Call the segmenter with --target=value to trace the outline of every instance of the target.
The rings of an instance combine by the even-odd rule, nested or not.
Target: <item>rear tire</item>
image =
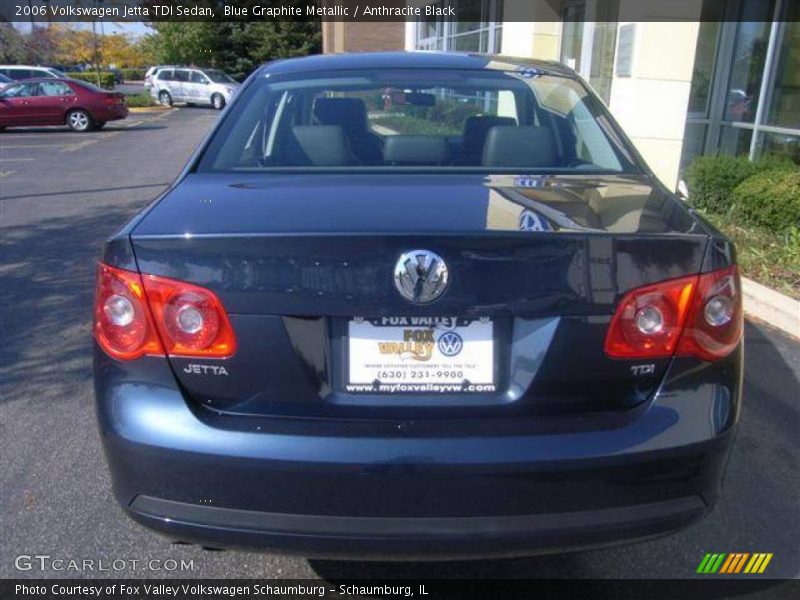
[[[76,109],[67,113],[66,120],[67,124],[73,131],[81,133],[90,131],[93,126],[93,121],[90,114],[86,111],[82,109]]]
[[[216,110],[220,110],[224,109],[226,103],[224,97],[220,94],[216,93],[211,96],[211,104]]]
[[[164,91],[159,92],[158,97],[159,103],[163,106],[167,106],[171,107],[173,105],[173,101],[170,93],[164,90]]]

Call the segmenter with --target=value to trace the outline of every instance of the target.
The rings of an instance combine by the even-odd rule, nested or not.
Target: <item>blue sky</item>
[[[150,31],[146,24],[141,22],[106,22],[102,24],[98,23],[97,28],[98,33],[102,31],[107,34],[124,33],[137,37],[144,35]],[[77,22],[66,22],[65,24],[78,29],[91,29],[91,23]],[[14,26],[21,31],[30,31],[30,23],[14,23]]]

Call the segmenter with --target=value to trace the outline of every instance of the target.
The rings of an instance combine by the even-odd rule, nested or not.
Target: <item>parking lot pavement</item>
[[[675,535],[630,546],[558,556],[498,561],[435,563],[343,563],[255,553],[205,551],[197,547],[173,545],[127,520],[114,503],[94,417],[90,357],[90,329],[94,263],[102,239],[147,203],[175,176],[190,153],[218,115],[211,110],[183,108],[177,111],[137,116],[95,133],[78,135],[56,130],[12,131],[0,134],[0,274],[0,559],[0,577],[80,577],[80,571],[15,571],[14,558],[22,554],[47,554],[54,558],[139,561],[140,569],[152,560],[193,560],[193,569],[181,572],[126,570],[95,572],[94,576],[247,577],[325,577],[333,580],[360,577],[564,577],[568,578],[691,577],[705,552],[771,552],[775,554],[765,577],[796,577],[800,571],[800,470],[797,457],[800,428],[800,342],[763,326],[748,323],[745,399],[742,421],[721,503],[707,519]]]

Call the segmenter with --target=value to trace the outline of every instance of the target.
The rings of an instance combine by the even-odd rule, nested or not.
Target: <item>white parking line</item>
[[[86,133],[78,133],[67,131],[61,131],[52,130],[48,131],[36,132],[22,134],[12,133],[6,133],[3,137],[9,141],[13,141],[23,139],[35,139],[56,138],[60,139],[66,137],[86,137]]]
[[[6,171],[0,171],[0,180],[6,178],[11,175],[15,173],[16,173],[16,171],[10,170]]]
[[[0,162],[14,162],[27,161],[31,161],[36,160],[33,158],[0,158]]]
[[[65,144],[40,144],[18,145],[0,145],[0,150],[13,149],[38,148],[61,148]]]
[[[60,150],[63,152],[73,152],[81,149],[98,142],[100,140],[94,139],[90,139],[72,144],[66,145]]]

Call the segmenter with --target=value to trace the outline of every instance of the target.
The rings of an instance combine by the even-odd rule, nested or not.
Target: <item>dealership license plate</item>
[[[459,393],[495,392],[493,323],[488,319],[404,317],[386,317],[378,319],[355,319],[348,323],[348,372],[347,392],[424,393],[428,392]]]

